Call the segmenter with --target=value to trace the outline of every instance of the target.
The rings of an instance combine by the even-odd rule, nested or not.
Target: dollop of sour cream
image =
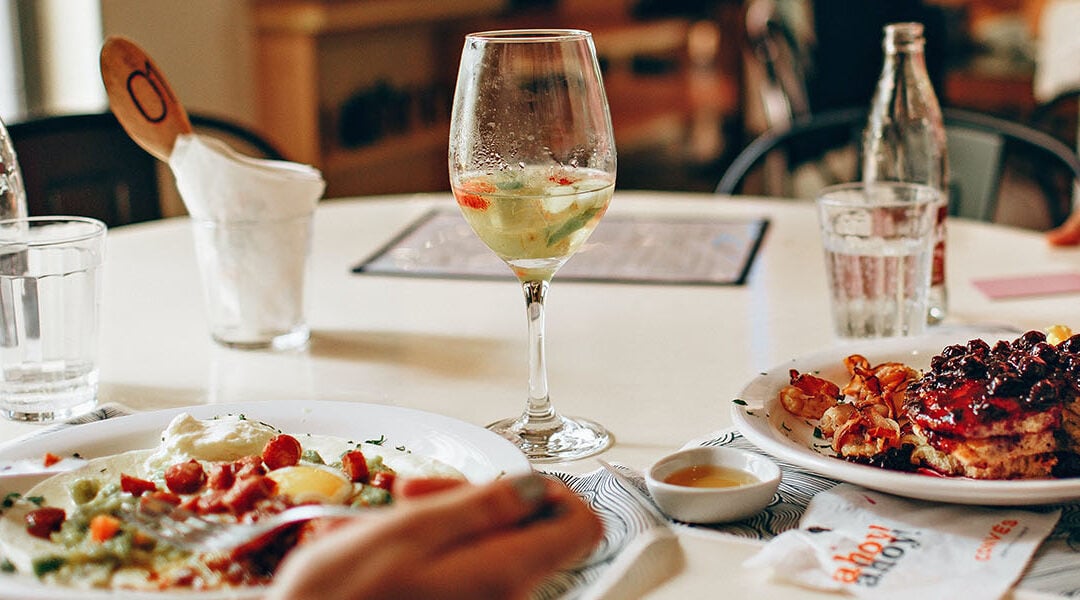
[[[261,454],[266,443],[279,432],[263,423],[246,419],[239,415],[225,415],[206,420],[199,420],[186,412],[174,417],[162,434],[162,440],[157,450],[146,459],[145,466],[148,472],[158,471],[176,463],[194,459],[206,461],[231,461],[247,456]]]

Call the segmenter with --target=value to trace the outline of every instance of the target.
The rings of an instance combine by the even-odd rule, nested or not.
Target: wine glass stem
[[[544,303],[549,285],[547,280],[522,281],[526,304],[529,335],[529,393],[528,406],[523,418],[525,431],[534,431],[550,429],[554,426],[557,416],[549,398],[546,368],[544,333],[545,321]]]

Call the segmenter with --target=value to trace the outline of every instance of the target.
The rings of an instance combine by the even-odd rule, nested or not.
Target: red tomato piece
[[[224,501],[227,491],[213,490],[195,497],[197,499],[192,509],[196,512],[202,514],[220,513],[229,512],[229,508]]]
[[[489,201],[481,196],[475,194],[459,193],[455,195],[458,205],[475,210],[483,211],[487,209],[489,205]]]
[[[266,475],[266,469],[263,465],[263,460],[261,456],[248,456],[237,460],[232,464],[235,479],[240,479],[256,475]]]
[[[238,479],[232,488],[226,492],[222,498],[222,502],[231,514],[240,515],[251,510],[258,501],[272,496],[276,491],[276,482],[264,476],[253,476],[245,479]]]
[[[268,469],[273,470],[285,467],[298,465],[302,451],[300,442],[295,438],[286,434],[279,434],[267,442],[263,450],[262,459]]]
[[[157,491],[157,486],[153,482],[121,473],[121,487],[122,491],[129,493],[135,496],[141,496],[143,493]]]
[[[29,534],[44,539],[49,539],[51,533],[59,530],[61,526],[66,518],[66,514],[63,509],[52,507],[43,507],[28,512],[25,516],[26,529]]]
[[[200,503],[203,496],[190,496],[182,499],[179,505],[180,508],[198,513],[204,512],[200,510]]]
[[[166,587],[192,587],[195,583],[198,577],[198,573],[191,567],[183,567],[169,572],[165,582]]]
[[[236,479],[233,470],[233,464],[229,463],[218,463],[211,467],[207,482],[208,487],[215,490],[224,490],[230,488]]]
[[[183,500],[178,494],[167,491],[156,491],[146,494],[147,497],[170,504],[174,506],[179,506]]]
[[[174,464],[167,468],[164,474],[166,484],[170,491],[179,494],[191,494],[196,492],[203,486],[207,479],[203,466],[195,458],[186,462]]]
[[[394,481],[396,477],[394,473],[383,471],[378,471],[371,476],[370,481],[370,485],[390,491],[393,486]]]
[[[50,467],[54,465],[60,461],[61,457],[49,452],[44,455],[43,463],[45,467]]]
[[[342,468],[346,475],[352,482],[367,482],[369,477],[369,472],[366,459],[361,451],[357,450],[353,450],[345,453],[342,457]]]

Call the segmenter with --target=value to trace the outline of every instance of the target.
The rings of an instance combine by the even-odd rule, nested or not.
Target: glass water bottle
[[[941,110],[926,67],[924,52],[925,42],[922,23],[908,22],[888,24],[884,29],[884,64],[873,99],[863,142],[862,177],[864,181],[896,181],[926,184],[941,190],[944,198],[948,199],[949,174],[945,131]],[[929,303],[928,323],[939,323],[947,314],[947,297],[945,283],[945,249],[947,202],[940,208],[937,218]]]

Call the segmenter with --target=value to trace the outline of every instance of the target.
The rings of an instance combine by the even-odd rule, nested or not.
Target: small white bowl
[[[677,452],[662,458],[646,471],[645,477],[647,486],[654,500],[667,515],[678,520],[691,523],[714,523],[734,521],[749,517],[759,512],[769,504],[778,487],[781,477],[781,470],[775,463],[761,455],[731,448],[717,447],[698,447]],[[664,480],[679,470],[696,465],[712,465],[732,468],[752,475],[757,481],[733,487],[703,488],[665,483]]]

